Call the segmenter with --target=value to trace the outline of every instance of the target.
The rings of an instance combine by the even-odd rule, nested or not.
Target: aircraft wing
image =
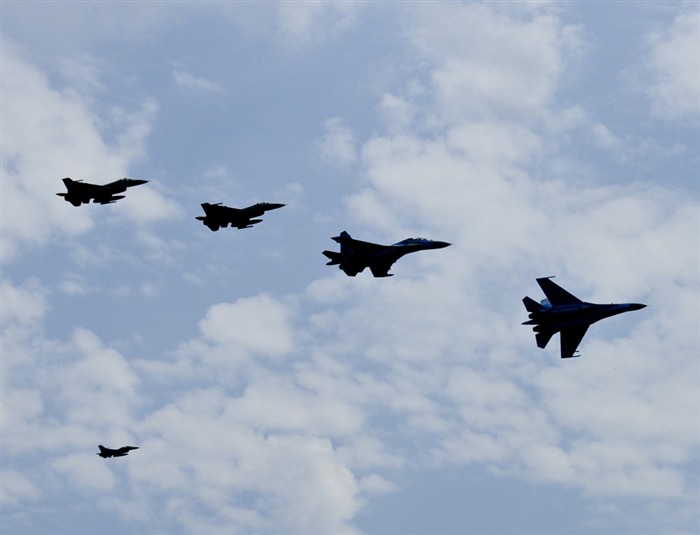
[[[582,301],[559,286],[548,277],[535,279],[536,280],[552,306],[558,306],[576,304],[582,303]]]
[[[368,265],[374,277],[387,277],[391,276],[388,272],[391,267],[396,260],[395,258],[388,257],[380,257],[376,259],[371,260]]]
[[[69,178],[64,178],[63,181],[67,189],[67,193],[59,193],[58,195],[63,197],[76,206],[78,206],[82,203],[88,204],[91,200],[100,190],[100,186],[80,181],[76,181]]]
[[[562,328],[560,332],[561,354],[561,358],[571,358],[577,356],[575,353],[577,348],[584,336],[589,326],[590,325],[577,325],[573,326]]]
[[[261,220],[252,220],[257,214],[247,208],[241,209],[230,207],[226,207],[225,211],[222,211],[221,215],[221,219],[226,221],[232,225],[240,228],[244,228],[252,224],[260,222]]]
[[[95,195],[93,200],[97,203],[102,204],[110,204],[115,202],[120,199],[124,198],[124,195],[116,195],[108,194],[106,195]]]

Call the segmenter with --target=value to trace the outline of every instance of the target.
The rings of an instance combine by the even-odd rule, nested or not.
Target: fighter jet
[[[230,225],[239,229],[250,228],[254,225],[262,221],[262,219],[252,219],[261,216],[267,211],[280,208],[286,206],[283,204],[261,202],[245,208],[240,209],[225,206],[220,203],[213,204],[203,203],[201,205],[207,215],[195,217],[201,221],[212,231],[216,231],[221,227],[226,227]]]
[[[534,325],[533,330],[536,334],[536,340],[538,348],[544,348],[555,333],[560,332],[561,358],[569,358],[581,356],[576,351],[589,326],[602,319],[629,311],[640,310],[647,305],[635,303],[615,304],[595,304],[582,301],[551,281],[551,277],[545,277],[536,279],[547,298],[539,303],[529,297],[525,297],[522,302],[529,313],[530,320],[522,323],[525,325]]]
[[[352,239],[348,232],[344,231],[339,236],[330,238],[340,244],[340,253],[326,250],[322,253],[331,260],[325,265],[336,265],[348,275],[354,277],[368,266],[375,277],[387,277],[392,276],[388,272],[394,262],[406,254],[428,249],[446,248],[450,243],[439,241],[434,241],[422,238],[409,238],[392,245],[383,245]]]
[[[107,448],[102,445],[98,445],[100,452],[96,454],[103,458],[127,456],[130,450],[140,449],[137,447],[129,446],[125,446],[117,449],[113,449]]]
[[[113,203],[120,199],[124,198],[124,195],[116,195],[114,194],[125,192],[127,188],[147,183],[147,180],[141,180],[125,178],[103,185],[97,185],[84,182],[81,180],[73,180],[70,178],[62,178],[67,189],[67,193],[57,193],[58,196],[62,196],[67,201],[75,206],[79,206],[83,203],[88,204],[92,199],[94,203],[105,204]]]

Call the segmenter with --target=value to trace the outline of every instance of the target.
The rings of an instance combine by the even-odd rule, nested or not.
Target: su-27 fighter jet
[[[340,252],[323,251],[324,255],[331,260],[325,265],[336,265],[348,275],[354,277],[368,266],[375,277],[385,277],[392,276],[388,272],[391,267],[398,259],[407,254],[422,250],[442,248],[449,246],[449,242],[435,241],[422,238],[409,238],[392,245],[383,245],[352,239],[348,232],[344,231],[339,235],[331,238],[340,244]]]
[[[137,447],[129,446],[125,446],[120,448],[114,449],[107,448],[102,445],[98,445],[100,452],[96,454],[103,458],[118,457],[127,456],[130,450],[140,449]]]
[[[577,357],[576,351],[589,326],[602,319],[629,311],[640,310],[647,305],[635,303],[615,304],[595,304],[582,301],[551,281],[551,277],[536,279],[547,298],[539,303],[529,297],[523,298],[523,303],[528,311],[530,320],[522,323],[526,325],[534,325],[533,330],[536,334],[536,340],[538,348],[544,348],[555,333],[560,332],[561,358]]]
[[[254,225],[262,221],[262,219],[252,219],[261,216],[267,211],[280,208],[286,206],[283,204],[261,202],[245,208],[240,209],[225,206],[220,203],[213,204],[205,203],[201,205],[207,215],[195,217],[201,221],[212,231],[216,231],[221,227],[226,227],[230,225],[239,229],[250,228]]]
[[[115,194],[125,192],[127,188],[147,183],[147,180],[141,180],[125,178],[103,185],[97,185],[69,178],[62,178],[67,189],[67,193],[57,193],[58,196],[62,196],[67,201],[75,206],[79,206],[83,203],[88,204],[92,199],[94,203],[105,204],[113,203],[120,199],[124,198],[124,195],[117,195]]]

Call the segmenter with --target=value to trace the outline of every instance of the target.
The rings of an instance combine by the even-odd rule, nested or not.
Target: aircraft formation
[[[554,334],[560,333],[560,355],[562,359],[578,357],[577,350],[590,325],[606,318],[626,312],[639,310],[647,306],[639,303],[599,304],[584,302],[553,282],[549,276],[535,279],[547,298],[539,302],[527,296],[523,298],[523,303],[530,316],[522,325],[533,325],[537,347],[544,349]],[[450,243],[422,238],[409,238],[390,245],[384,245],[353,239],[347,231],[342,231],[340,235],[330,238],[340,245],[340,252],[325,250],[321,253],[329,259],[326,265],[337,265],[347,276],[354,277],[368,267],[375,278],[390,277],[389,270],[396,261],[407,254],[419,251],[449,247]],[[283,208],[285,204],[261,202],[245,208],[232,208],[219,203],[205,203],[200,204],[206,215],[195,217],[212,231],[228,227],[240,229],[250,228],[262,221],[261,217],[268,211]],[[68,178],[63,178],[67,192],[57,194],[76,207],[87,203],[110,204],[126,196],[117,194],[125,192],[127,188],[143,184],[148,181],[125,178],[103,185],[98,185]],[[99,456],[105,458],[125,456],[138,447],[128,446],[112,449],[99,445]]]

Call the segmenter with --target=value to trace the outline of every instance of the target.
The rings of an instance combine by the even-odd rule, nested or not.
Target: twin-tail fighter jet
[[[344,231],[339,235],[331,238],[340,244],[340,252],[323,251],[324,255],[331,260],[325,265],[336,265],[348,275],[354,277],[368,266],[375,277],[385,277],[392,276],[388,272],[391,267],[398,259],[407,254],[422,250],[442,248],[449,246],[449,242],[435,241],[422,238],[409,238],[392,245],[383,245],[352,239],[348,232]]]
[[[68,178],[62,178],[67,189],[67,193],[57,193],[58,196],[64,197],[65,200],[75,206],[79,206],[83,203],[88,204],[91,200],[95,203],[103,204],[112,204],[125,196],[116,194],[125,192],[127,188],[147,183],[147,181],[135,179],[125,178],[103,185],[98,185]]]
[[[207,215],[195,217],[199,220],[211,230],[216,231],[221,227],[226,227],[230,225],[239,229],[250,228],[254,225],[262,221],[262,219],[252,219],[261,216],[267,211],[280,208],[285,206],[284,204],[263,202],[241,209],[225,206],[220,203],[213,204],[207,203],[202,203],[201,205]]]
[[[102,445],[98,445],[100,452],[96,454],[103,458],[118,457],[128,456],[129,451],[139,449],[138,447],[129,446],[125,446],[120,448],[114,449],[107,448]]]
[[[580,356],[575,352],[590,325],[602,319],[630,311],[640,310],[647,305],[635,303],[613,304],[596,304],[584,302],[552,282],[550,277],[536,279],[547,298],[539,303],[529,297],[524,297],[523,302],[529,314],[530,320],[522,323],[526,325],[534,325],[533,330],[536,334],[536,340],[538,348],[545,348],[551,338],[555,333],[560,332],[561,358],[570,358]]]

